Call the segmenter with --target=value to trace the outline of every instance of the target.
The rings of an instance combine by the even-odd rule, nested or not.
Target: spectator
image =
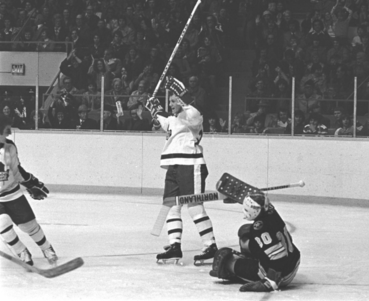
[[[55,51],[65,51],[65,45],[60,42],[65,42],[68,35],[68,29],[64,27],[62,23],[62,19],[61,15],[57,14],[54,17],[53,27],[51,27],[51,32],[50,37],[53,41],[58,42],[60,43],[56,44],[55,45]]]
[[[256,90],[248,95],[247,98],[249,98],[248,101],[248,106],[250,109],[250,111],[257,111],[258,106],[262,103],[268,104],[266,105],[269,106],[269,101],[263,99],[270,97],[270,95],[268,91],[264,80],[260,79],[257,79],[256,84],[255,83]]]
[[[303,132],[304,134],[319,135],[326,135],[328,132],[328,130],[326,126],[325,125],[321,123],[321,117],[320,115],[315,113],[311,113],[308,118],[309,123],[304,126]]]
[[[262,116],[257,116],[253,118],[253,122],[252,126],[248,127],[248,133],[256,134],[260,134],[264,133],[265,128]]]
[[[126,95],[130,95],[133,90],[134,84],[134,82],[131,77],[128,73],[128,72],[125,67],[122,67],[121,72],[121,79],[122,85]]]
[[[36,51],[37,44],[35,43],[34,42],[32,38],[32,33],[31,29],[25,29],[20,39],[20,43],[14,43],[15,49],[15,50],[20,51],[24,51],[31,52]]]
[[[354,130],[351,118],[347,115],[342,115],[340,122],[341,123],[339,128],[337,128],[334,134],[334,136],[353,136],[353,132]]]
[[[222,120],[224,119],[218,117],[216,113],[213,113],[211,114],[205,118],[204,127],[204,132],[212,134],[224,132],[226,131],[226,120]],[[237,130],[236,127],[234,130],[238,131]]]
[[[301,110],[297,110],[295,111],[294,120],[294,135],[301,135],[303,134],[304,126],[305,126],[304,122],[305,118],[304,114]],[[289,123],[286,128],[285,133],[286,134],[291,134],[292,123]]]
[[[92,42],[93,30],[86,24],[82,14],[77,14],[75,20],[75,30],[77,31],[80,41],[81,47],[88,47]]]
[[[258,106],[258,110],[255,112],[250,114],[248,119],[246,121],[246,125],[249,126],[249,127],[254,125],[254,119],[257,117],[259,117],[262,122],[264,128],[269,124],[271,116],[268,113],[269,106],[269,102],[266,100],[259,100]]]
[[[89,28],[93,31],[96,30],[97,26],[98,23],[100,19],[94,12],[93,6],[92,5],[88,5],[86,8],[86,12],[84,18],[85,16],[85,22]]]
[[[81,104],[85,105],[89,111],[97,110],[100,109],[101,105],[101,97],[97,90],[97,87],[95,82],[91,82],[88,84],[88,88],[87,91],[83,93],[82,97],[82,101]]]
[[[74,87],[81,92],[86,90],[87,84],[87,79],[88,63],[84,60],[82,61],[76,54],[76,49],[73,49],[70,53],[67,58],[63,60],[60,66],[60,70],[63,74],[71,79],[71,82]]]
[[[135,38],[132,44],[132,47],[136,49],[141,55],[143,60],[146,61],[149,56],[151,46],[149,41],[146,39],[145,38],[143,31],[140,30],[136,32]]]
[[[143,106],[141,104],[131,107],[130,112],[130,118],[126,119],[123,124],[122,127],[123,130],[132,131],[150,131],[151,129],[150,123],[148,119],[144,118],[143,118],[142,114],[143,110]]]
[[[320,101],[322,98],[321,96],[316,94],[315,91],[315,85],[313,81],[309,80],[304,83],[303,93],[299,95],[296,99],[296,102],[295,107],[300,110],[305,114],[310,114],[310,113],[314,107],[319,106],[320,106]]]
[[[147,65],[151,64],[153,67],[153,72],[161,75],[164,69],[165,63],[159,52],[159,51],[158,47],[153,46],[151,48],[148,60],[145,63],[145,65]],[[141,68],[140,71],[142,70]]]
[[[279,128],[283,128],[286,129],[286,128],[290,123],[291,125],[291,118],[289,118],[288,108],[281,108],[283,107],[279,108],[276,118],[272,119],[268,124],[267,127]]]
[[[323,72],[323,64],[310,64],[308,67],[307,73],[301,80],[300,85],[300,89],[303,90],[306,82],[311,80],[314,84],[314,90],[318,93],[316,94],[322,95],[324,94],[327,88],[327,82],[325,74]]]
[[[122,67],[122,63],[121,60],[113,56],[113,55],[110,49],[106,49],[104,52],[103,60],[105,65],[106,71],[110,72],[113,76],[115,78],[121,77],[120,76],[120,71]]]
[[[105,48],[101,42],[100,35],[95,33],[93,37],[93,44],[90,46],[91,54],[94,59],[99,59],[103,57]]]
[[[74,118],[76,117],[77,113],[78,102],[75,97],[75,96],[71,94],[65,89],[64,89],[59,92],[60,93],[58,96],[54,97],[52,102],[50,106],[55,108],[58,110],[62,110],[65,118],[68,122]],[[56,111],[52,111],[54,117],[55,115]],[[51,125],[53,124],[53,123],[49,118]]]
[[[125,58],[125,64],[124,64],[126,68],[128,73],[135,79],[137,79],[137,77],[141,75],[142,77],[142,70],[144,70],[144,63],[142,58],[135,48],[132,47],[127,54]],[[154,65],[148,63],[146,66],[151,65],[149,66],[153,66]],[[151,70],[152,72],[156,73],[153,69],[152,67]],[[136,87],[138,82],[137,80]]]
[[[51,125],[51,128],[56,129],[70,129],[70,125],[69,121],[66,116],[65,111],[63,108],[59,107],[54,108],[53,106],[50,106],[48,110],[48,118]]]
[[[357,136],[364,136],[368,137],[369,135],[369,115],[367,115],[366,118],[366,120],[364,124],[358,127],[357,128]]]
[[[320,45],[324,47],[329,47],[331,43],[330,40],[330,36],[324,31],[324,27],[322,22],[320,19],[316,19],[313,23],[312,30],[308,33],[306,37],[306,41],[308,45],[312,45],[312,44],[314,40],[318,40]]]
[[[191,76],[189,79],[189,85],[188,92],[189,94],[192,98],[197,108],[200,108],[200,111],[205,108],[207,107],[208,103],[207,104],[206,92],[200,85],[199,78],[196,76]],[[211,106],[211,104],[208,105]]]
[[[42,113],[40,110],[38,113],[38,129],[47,129],[51,128],[51,127],[50,123],[46,121],[46,119],[47,115]],[[36,112],[34,111],[32,111],[30,115],[30,121],[28,125],[28,128],[31,129],[35,129],[36,116]]]
[[[71,31],[72,27],[73,27],[72,24],[73,24],[72,19],[70,15],[70,12],[67,8],[62,11],[62,24],[63,26],[68,32]]]
[[[333,46],[328,50],[327,57],[327,61],[329,61],[333,55],[337,56],[339,61],[344,61],[344,60],[348,55],[349,52],[348,49],[340,44],[340,40],[338,38],[334,38],[336,39],[333,39]]]
[[[94,35],[98,35],[100,39],[101,43],[102,46],[106,48],[110,43],[112,39],[112,35],[110,31],[106,26],[106,24],[104,20],[99,20],[97,24],[97,28],[94,32]]]
[[[49,32],[48,28],[43,28],[43,30],[41,32],[40,38],[41,39],[37,40],[41,42],[37,44],[37,46],[36,50],[39,52],[44,52],[42,51],[49,52],[54,51],[55,47],[55,45],[54,41],[50,39]]]
[[[231,132],[232,134],[237,133],[246,133],[247,126],[245,123],[245,118],[243,114],[241,113],[235,115],[231,125]]]
[[[346,115],[342,107],[336,107],[333,109],[334,123],[334,124],[330,125],[334,128],[337,129],[341,126],[342,122],[342,117]]]
[[[19,117],[18,114],[15,113],[12,103],[8,101],[3,101],[0,105],[0,112],[4,115],[8,117],[12,120],[12,127],[14,128],[23,129],[27,129],[28,127],[28,125],[25,120]]]
[[[153,72],[153,67],[150,63],[149,65],[145,66],[142,73],[140,73],[134,82],[134,87],[137,87],[140,82],[143,81],[147,83],[154,82],[158,82],[159,78],[159,76],[158,74]]]
[[[135,33],[134,29],[129,26],[125,17],[120,17],[118,20],[119,27],[116,29],[114,30],[120,32],[122,37],[122,44],[126,46],[127,47],[133,46],[134,41],[135,37]],[[113,34],[115,33],[114,31]]]
[[[117,30],[113,32],[113,39],[109,45],[109,49],[111,50],[112,55],[114,58],[118,58],[121,61],[123,61],[125,56],[127,52],[127,46],[123,45],[122,40],[122,33],[118,30]]]
[[[117,119],[113,117],[114,107],[109,105],[104,105],[103,118],[103,129],[106,130],[117,130],[118,128],[118,126]]]
[[[143,80],[139,82],[137,90],[132,92],[127,105],[128,109],[130,109],[136,107],[140,104],[144,106],[145,106],[148,98],[147,87],[147,83]]]
[[[352,10],[349,9],[343,1],[337,0],[337,1],[336,5],[332,8],[331,13],[331,14],[333,21],[333,27],[332,27],[335,37],[339,39],[342,43],[345,46],[348,42],[348,31],[349,25],[352,15]]]
[[[115,107],[119,113],[120,114],[121,114],[120,109],[125,110],[129,109],[128,102],[128,95],[125,94],[125,91],[123,87],[121,79],[117,78],[115,78],[112,83],[112,89],[108,91],[105,95],[105,104],[112,107]]]
[[[276,112],[280,107],[286,107],[286,108],[291,106],[291,91],[290,91],[288,83],[283,79],[279,79],[275,84],[275,92],[273,93],[273,97],[279,99],[273,102],[273,106]]]
[[[98,125],[96,121],[92,119],[88,118],[88,109],[86,105],[84,104],[83,104],[79,106],[78,110],[78,114],[79,118],[71,121],[71,129],[85,130],[90,129],[90,130],[94,129],[98,129]]]
[[[363,44],[362,40],[364,36],[365,35],[367,34],[367,30],[366,26],[362,25],[360,26],[358,26],[356,30],[356,36],[354,36],[351,43],[352,47],[354,47],[359,46]]]
[[[90,82],[93,82],[96,87],[98,92],[102,92],[102,79],[104,76],[104,88],[106,92],[111,86],[113,76],[111,72],[106,69],[106,66],[103,59],[96,59],[92,56],[92,62],[88,70],[87,74]]]

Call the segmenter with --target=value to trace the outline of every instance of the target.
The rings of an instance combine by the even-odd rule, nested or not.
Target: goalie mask
[[[263,194],[248,194],[246,198],[244,199],[243,204],[243,208],[244,218],[251,221],[256,219],[259,215],[263,209],[268,207],[269,201],[267,197]]]

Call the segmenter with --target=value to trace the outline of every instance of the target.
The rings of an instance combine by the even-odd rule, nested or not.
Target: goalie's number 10
[[[276,234],[277,239],[281,242],[285,249],[289,251],[291,254],[293,251],[293,246],[290,235],[287,230],[284,226],[283,233],[279,231]],[[259,245],[261,249],[264,245],[268,245],[272,243],[272,239],[269,233],[265,232],[260,235],[260,237],[255,237],[256,241]]]

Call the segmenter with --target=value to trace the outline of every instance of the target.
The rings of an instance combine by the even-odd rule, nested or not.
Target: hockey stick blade
[[[151,232],[151,235],[158,236],[159,236],[166,221],[167,216],[171,207],[171,206],[162,205],[161,209],[155,223]]]
[[[65,263],[61,265],[48,269],[40,269],[33,266],[31,266],[20,260],[1,251],[0,252],[0,256],[9,260],[21,266],[25,269],[30,272],[35,273],[47,278],[53,278],[64,274],[74,270],[82,266],[84,263],[83,259],[79,257]]]

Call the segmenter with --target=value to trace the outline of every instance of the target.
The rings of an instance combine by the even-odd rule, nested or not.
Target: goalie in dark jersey
[[[12,225],[16,224],[21,230],[29,235],[41,249],[45,257],[51,264],[55,264],[58,258],[53,248],[45,236],[41,227],[37,222],[34,213],[22,191],[19,184],[26,188],[32,198],[39,200],[46,198],[49,192],[43,183],[22,168],[19,161],[15,144],[10,140],[5,138],[11,134],[11,120],[4,115],[0,115],[0,235],[2,239],[13,253],[17,255],[24,262],[33,266],[32,256],[26,247],[19,238]]]
[[[211,276],[232,281],[236,283],[245,283],[239,290],[243,292],[249,291],[254,292],[270,292],[286,286],[293,280],[297,272],[300,262],[300,252],[294,244],[284,222],[274,207],[263,193],[256,193],[247,196],[243,202],[243,211],[246,219],[253,222],[242,225],[238,232],[241,253],[229,248],[220,248],[215,255],[212,268],[210,272]]]
[[[167,140],[161,155],[161,167],[167,169],[164,192],[163,198],[200,193],[205,192],[205,180],[208,174],[207,167],[203,155],[202,147],[199,144],[202,137],[202,130],[203,116],[196,107],[183,84],[179,81],[173,78],[169,78],[165,87],[171,91],[170,101],[170,105],[173,115],[171,116],[163,110],[158,100],[154,98],[150,98],[146,106],[157,123],[160,123],[161,128],[167,132]],[[202,253],[194,257],[195,264],[207,259],[212,259],[217,249],[216,243],[213,231],[212,223],[202,203],[188,204],[188,211],[192,219],[196,226],[204,246]],[[183,224],[182,223],[181,212],[182,206],[173,206],[170,210],[166,221],[169,241],[169,246],[165,247],[165,252],[157,255],[157,260],[165,261],[172,258],[176,261],[182,257],[181,244]]]

